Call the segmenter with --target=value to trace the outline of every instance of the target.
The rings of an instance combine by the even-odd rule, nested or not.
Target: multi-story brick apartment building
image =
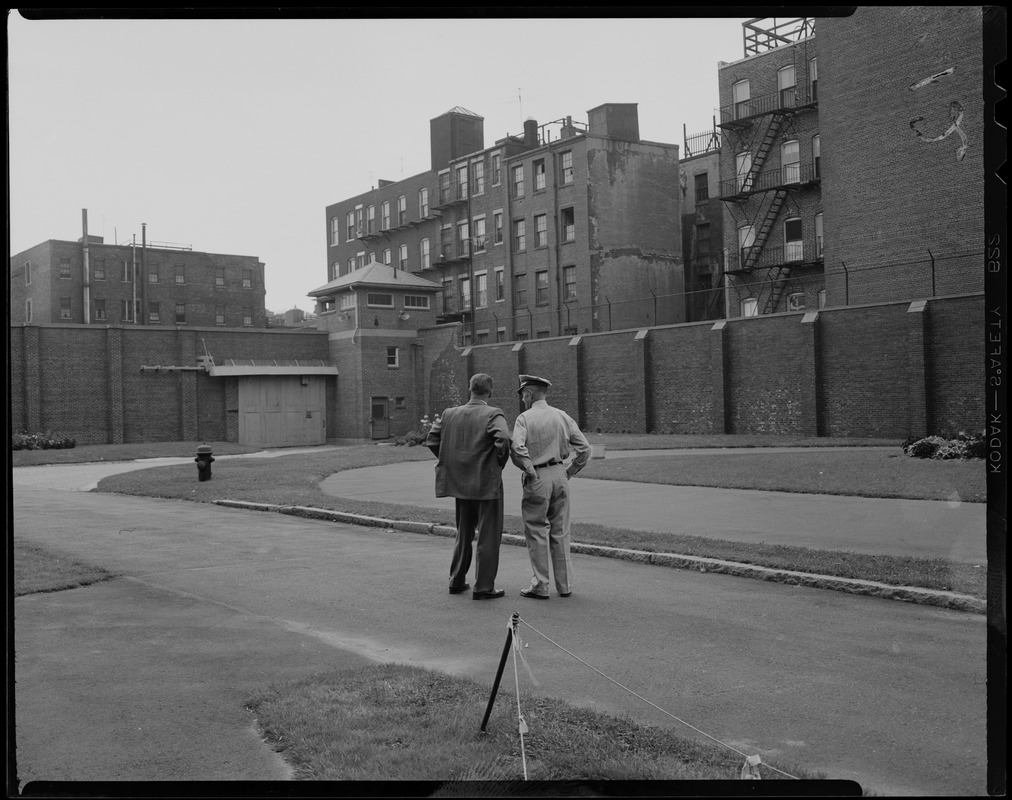
[[[70,323],[104,325],[173,325],[266,328],[264,265],[257,257],[199,252],[187,247],[155,244],[106,244],[102,236],[86,235],[77,241],[48,240],[10,258],[10,311],[12,324]]]
[[[431,170],[398,182],[381,181],[374,190],[327,207],[329,278],[339,277],[364,266],[372,258],[391,267],[421,274],[442,288],[436,301],[438,322],[461,321],[465,345],[569,335],[685,320],[677,146],[640,139],[636,104],[605,104],[589,111],[586,125],[569,117],[543,125],[528,119],[522,136],[509,136],[485,148],[482,117],[458,107],[431,121]]]
[[[978,7],[857,7],[852,16],[748,21],[743,26],[745,58],[718,66],[722,132],[720,197],[724,202],[728,316],[738,316],[981,291],[984,211],[983,192],[982,8]]]
[[[686,321],[692,322],[725,317],[723,261],[723,206],[718,197],[720,174],[720,138],[715,122],[712,130],[691,136],[685,134],[680,176],[683,259],[685,267]]]

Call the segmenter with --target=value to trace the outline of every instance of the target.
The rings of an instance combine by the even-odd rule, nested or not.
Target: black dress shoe
[[[535,593],[532,589],[522,589],[520,592],[521,596],[528,598],[537,599],[549,599],[549,595],[543,595]]]
[[[567,592],[563,593],[560,592],[559,595],[561,597],[569,597],[571,594],[571,592]]]
[[[464,592],[470,588],[469,584],[465,583],[463,586],[457,587],[451,585],[449,588],[449,594],[459,594]]]
[[[501,598],[505,595],[505,591],[500,589],[499,590],[483,591],[476,591],[472,593],[472,598],[475,600],[485,600]]]

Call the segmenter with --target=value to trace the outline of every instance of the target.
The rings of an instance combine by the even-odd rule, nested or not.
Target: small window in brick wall
[[[387,354],[386,359],[388,368],[394,369],[399,367],[399,348],[395,347],[387,347]]]

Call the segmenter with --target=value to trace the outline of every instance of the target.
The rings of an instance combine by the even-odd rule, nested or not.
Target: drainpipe
[[[133,234],[131,248],[132,290],[132,304],[131,311],[134,317],[133,324],[138,324],[137,301],[137,286],[138,278],[136,248],[136,234]]]
[[[84,324],[90,324],[90,278],[89,255],[87,209],[82,209],[83,247],[83,294]]]

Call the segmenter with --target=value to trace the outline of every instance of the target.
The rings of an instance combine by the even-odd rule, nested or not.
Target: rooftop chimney
[[[640,141],[638,125],[638,118],[637,103],[607,103],[588,111],[589,123],[589,133],[596,135],[625,141],[636,142]]]
[[[529,147],[537,147],[540,143],[538,135],[538,122],[534,119],[527,119],[524,123],[524,144]]]

